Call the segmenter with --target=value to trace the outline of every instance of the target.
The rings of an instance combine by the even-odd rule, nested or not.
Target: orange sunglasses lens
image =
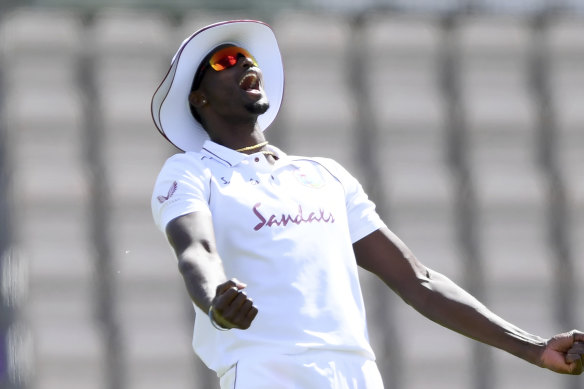
[[[253,56],[246,50],[239,47],[231,46],[220,50],[213,54],[209,61],[210,66],[217,71],[221,71],[236,65],[239,58],[241,56],[251,59],[254,65],[258,66],[257,62]]]

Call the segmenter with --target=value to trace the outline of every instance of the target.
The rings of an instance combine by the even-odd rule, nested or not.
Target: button
[[[254,161],[257,162],[261,161],[260,160],[259,157],[255,157]]]

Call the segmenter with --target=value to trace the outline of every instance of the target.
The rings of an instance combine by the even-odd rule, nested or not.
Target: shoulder
[[[168,158],[164,163],[159,173],[159,177],[169,176],[204,176],[208,168],[205,163],[205,158],[201,153],[195,152],[184,152],[175,154]]]
[[[355,181],[355,179],[348,170],[343,167],[340,163],[333,159],[325,157],[313,157],[291,156],[292,160],[297,163],[301,163],[301,161],[317,166],[320,170],[329,174],[338,181],[343,185],[349,181]]]
[[[151,209],[156,224],[163,232],[170,220],[179,216],[196,211],[206,210],[209,197],[210,185],[210,173],[199,153],[188,152],[176,154],[168,158],[162,167],[155,182],[151,199]]]
[[[165,163],[164,163],[163,167],[168,166],[175,166],[182,165],[191,167],[195,167],[203,164],[203,158],[201,153],[197,152],[182,152],[173,155],[166,159]]]
[[[311,164],[315,166],[319,166],[325,169],[335,170],[344,170],[341,164],[333,159],[325,157],[313,157],[292,155],[287,156],[292,163],[299,164],[305,163],[307,164]]]

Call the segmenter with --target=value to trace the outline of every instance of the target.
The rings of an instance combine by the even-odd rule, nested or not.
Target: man
[[[584,333],[575,330],[546,340],[526,332],[503,320],[444,276],[424,266],[383,223],[357,181],[332,159],[293,157],[268,144],[263,133],[276,116],[282,100],[284,80],[281,58],[274,34],[267,24],[257,21],[243,20],[218,23],[201,29],[183,42],[152,102],[153,119],[161,134],[183,151],[167,160],[155,185],[152,204],[154,218],[176,253],[178,265],[196,312],[193,347],[202,360],[219,375],[222,388],[352,388],[381,389],[383,385],[368,340],[364,307],[357,274],[358,265],[376,274],[406,302],[432,320],[455,331],[515,355],[531,363],[560,373],[581,374]]]

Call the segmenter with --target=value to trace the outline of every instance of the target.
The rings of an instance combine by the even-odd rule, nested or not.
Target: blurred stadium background
[[[392,229],[408,243],[423,261],[460,283],[498,313],[527,330],[545,336],[584,325],[583,251],[584,247],[584,0],[351,0],[172,0],[161,2],[150,0],[1,0],[0,17],[0,389],[81,389],[218,388],[217,379],[191,352],[193,313],[169,248],[152,221],[149,203],[153,182],[164,159],[176,151],[153,129],[148,102],[182,39],[206,23],[232,18],[261,18],[272,25],[279,39],[286,69],[287,86],[283,111],[268,133],[271,142],[292,153],[335,157],[360,179]],[[458,336],[427,321],[398,300],[376,278],[362,272],[372,342],[388,389],[583,388],[584,378],[558,376]]]

